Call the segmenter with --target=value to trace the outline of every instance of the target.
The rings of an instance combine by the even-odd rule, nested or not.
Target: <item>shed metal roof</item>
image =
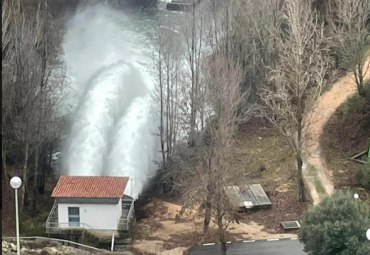
[[[225,187],[224,190],[230,201],[232,205],[238,208],[244,208],[250,201],[253,205],[253,207],[260,207],[271,206],[272,204],[267,195],[260,184],[254,184],[250,185],[230,186]]]

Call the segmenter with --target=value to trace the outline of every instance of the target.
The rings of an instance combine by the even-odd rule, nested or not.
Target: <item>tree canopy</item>
[[[332,195],[322,200],[320,204],[311,208],[304,214],[302,224],[299,235],[301,241],[305,246],[304,250],[313,255],[361,255],[370,254],[370,243],[366,237],[366,232],[370,225],[370,206],[363,201],[354,199],[353,193],[346,191],[338,191]]]

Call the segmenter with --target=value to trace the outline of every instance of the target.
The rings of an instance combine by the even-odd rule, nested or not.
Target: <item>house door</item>
[[[80,214],[79,207],[68,207],[68,211],[69,225],[71,227],[79,227],[80,225]]]

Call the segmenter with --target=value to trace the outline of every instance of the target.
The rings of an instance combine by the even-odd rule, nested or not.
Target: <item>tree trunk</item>
[[[52,158],[53,148],[53,144],[54,143],[50,142],[49,154],[49,158],[48,167],[49,175],[51,172],[51,166]]]
[[[297,156],[298,174],[298,178],[299,196],[299,201],[302,202],[306,202],[305,190],[303,177],[302,170],[302,162],[303,164],[300,151]]]
[[[35,168],[33,184],[33,193],[32,208],[31,206],[32,211],[36,211],[37,204],[37,200],[38,184],[38,177],[39,159],[39,149],[38,146],[35,150],[35,155],[34,153],[35,159],[34,166]]]
[[[19,213],[22,214],[25,201],[25,196],[27,184],[27,171],[28,167],[29,149],[29,145],[27,142],[25,146],[24,157],[24,162],[23,169],[22,182],[23,182],[21,187],[20,190],[19,209]]]
[[[6,149],[5,150],[2,146],[2,159],[3,167],[4,179],[7,184],[9,181],[9,176],[6,163],[7,152]]]
[[[302,165],[303,163],[301,153],[301,148],[298,148],[297,157],[298,178],[299,197],[299,202],[306,202],[305,191],[303,176],[302,171]],[[301,139],[302,131],[301,127],[298,131],[298,144],[301,144]],[[299,126],[301,126],[300,124]]]
[[[225,239],[225,232],[223,228],[222,220],[222,216],[218,215],[217,220],[219,232],[219,238],[221,253],[222,255],[226,255],[226,251],[227,249]]]
[[[297,140],[297,158],[298,178],[299,198],[299,202],[306,202],[305,191],[303,176],[302,171],[302,134],[303,128],[302,124],[303,118],[303,112],[302,101],[303,101],[301,97],[298,97],[298,114],[297,118],[298,122],[298,128],[297,133],[298,131]],[[298,89],[298,94],[300,94],[300,92]]]
[[[170,65],[168,57],[167,60],[167,68],[166,73],[167,73],[166,77],[167,83],[166,91],[167,95],[166,102],[166,157],[168,161],[169,156],[171,152],[171,144],[170,129],[169,125],[171,120],[170,118],[171,114],[170,101],[170,74],[169,67]]]
[[[162,58],[161,52],[161,48],[159,48],[159,73],[160,96],[160,138],[161,142],[162,160],[162,169],[166,168],[164,167],[166,163],[165,153],[164,142],[164,107],[163,90],[162,71],[162,61],[161,56]],[[158,47],[161,47],[161,36],[159,32],[159,36],[160,46]]]
[[[357,63],[355,68],[354,73],[356,83],[358,91],[358,93],[361,97],[365,97],[364,81],[363,68],[362,64],[361,63]]]
[[[189,143],[191,147],[195,147],[195,139],[196,109],[196,94],[195,73],[195,0],[193,0],[192,7],[192,34],[190,63],[191,65],[191,108],[190,129],[190,139]]]
[[[204,224],[203,233],[205,234],[207,233],[209,229],[209,225],[211,220],[211,213],[212,205],[210,199],[211,201],[211,194],[208,194],[207,196],[207,200],[205,204],[205,213]]]

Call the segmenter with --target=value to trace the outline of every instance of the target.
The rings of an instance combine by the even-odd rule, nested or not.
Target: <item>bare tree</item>
[[[179,175],[182,174],[178,179],[178,185],[185,190],[184,197],[186,201],[182,208],[181,214],[187,206],[196,205],[201,205],[201,209],[204,209],[204,219],[203,234],[207,234],[212,218],[218,226],[218,235],[221,246],[222,253],[225,254],[226,250],[226,245],[225,234],[229,225],[234,219],[233,209],[230,205],[224,189],[235,176],[230,167],[232,163],[230,147],[233,145],[238,126],[242,122],[246,121],[252,115],[254,108],[249,108],[244,111],[239,110],[241,106],[244,102],[245,96],[240,90],[240,84],[243,79],[244,74],[239,64],[220,52],[213,55],[203,60],[201,70],[201,78],[207,92],[205,96],[205,107],[204,111],[206,120],[205,128],[202,134],[202,139],[197,139],[197,143],[195,147],[189,147],[194,150],[181,156],[187,159],[185,170],[181,167]]]
[[[161,136],[163,151],[166,154],[163,156],[164,162],[167,157],[171,155],[176,142],[177,130],[177,125],[178,103],[181,78],[180,73],[181,61],[180,57],[181,51],[180,52],[181,42],[179,36],[174,32],[175,28],[160,26],[158,32],[157,51],[155,57],[155,66],[156,70],[155,75],[157,78],[157,93],[156,97],[159,97],[159,103],[161,110],[160,118],[161,120]]]
[[[270,35],[270,31],[280,27],[281,20],[278,17],[278,13],[281,7],[281,0],[267,0],[263,1],[255,0],[248,1],[237,1],[234,3],[235,7],[235,17],[232,24],[233,28],[232,53],[234,58],[238,60],[242,65],[243,70],[245,70],[245,78],[242,85],[243,91],[250,91],[249,96],[247,100],[257,102],[258,98],[257,92],[260,87],[267,82],[267,75],[269,71],[268,67],[275,65],[278,59],[277,53],[276,42]]]
[[[245,121],[246,111],[243,115],[238,115],[238,110],[243,100],[243,96],[240,91],[240,85],[244,75],[242,70],[239,65],[232,61],[227,57],[223,55],[216,55],[208,59],[204,67],[203,72],[205,83],[208,88],[207,98],[206,102],[210,106],[206,116],[211,120],[208,126],[209,130],[209,138],[206,144],[206,149],[205,158],[207,162],[205,170],[209,177],[207,188],[210,195],[213,206],[213,214],[217,221],[222,254],[226,254],[226,247],[225,232],[229,223],[232,219],[232,209],[224,192],[224,188],[229,182],[233,174],[230,169],[231,159],[231,147],[240,122]],[[229,218],[225,222],[225,217]]]
[[[188,142],[190,146],[195,146],[196,134],[198,130],[202,130],[203,118],[198,116],[199,112],[202,116],[201,108],[200,95],[202,89],[200,82],[200,65],[203,53],[204,39],[204,18],[203,20],[204,10],[201,8],[196,10],[196,0],[193,0],[191,14],[183,17],[181,20],[182,23],[180,29],[179,29],[184,41],[185,47],[184,59],[186,60],[186,67],[183,73],[183,78],[189,85],[189,89],[184,87],[183,93],[186,99],[186,106],[182,112],[185,117],[190,111],[189,119],[187,124],[189,127],[189,137]],[[199,124],[197,120],[201,119]]]
[[[229,147],[232,143],[239,123],[246,120],[254,110],[254,106],[250,107],[245,103],[246,95],[240,91],[240,85],[244,75],[240,63],[232,61],[231,46],[231,39],[234,32],[232,26],[233,14],[232,1],[226,3],[222,1],[215,1],[206,9],[200,10],[202,18],[196,22],[192,19],[182,27],[181,32],[185,39],[185,46],[187,50],[186,59],[189,59],[190,76],[185,76],[182,94],[185,99],[189,99],[190,105],[196,101],[195,107],[197,114],[189,117],[191,123],[194,116],[200,119],[201,127],[196,129],[198,135],[204,139],[195,139],[180,157],[185,158],[185,163],[179,165],[188,165],[188,167],[182,167],[174,166],[175,170],[180,169],[177,180],[178,184],[185,192],[185,203],[179,216],[188,206],[200,204],[205,213],[203,231],[205,235],[208,231],[211,220],[215,217],[219,227],[220,239],[224,244],[224,235],[228,225],[224,221],[226,216],[231,219],[230,209],[223,189],[232,175],[227,167],[229,163]],[[189,128],[192,134],[192,127],[190,123]],[[205,52],[205,47],[210,50]],[[192,89],[186,90],[187,86]],[[186,171],[186,176],[182,173]],[[177,156],[176,160],[180,161]]]
[[[299,201],[304,202],[306,198],[302,173],[302,145],[303,141],[302,132],[310,123],[310,119],[306,118],[306,114],[313,109],[315,103],[321,92],[323,87],[328,83],[327,76],[331,66],[331,62],[328,54],[328,39],[324,36],[323,27],[319,22],[317,13],[312,8],[310,0],[286,0],[278,18],[282,19],[283,29],[277,29],[273,31],[271,35],[276,42],[278,48],[279,60],[276,66],[272,67],[269,74],[270,84],[266,86],[260,91],[260,95],[267,107],[266,116],[271,123],[275,125],[282,135],[286,138],[295,154],[297,162],[298,183],[299,191]]]
[[[11,28],[14,10],[13,1],[9,0],[3,0],[2,3],[2,76],[3,80],[2,85],[2,91],[3,95],[10,95],[12,91],[11,80],[12,79],[11,74],[10,62],[12,61],[11,54],[8,53],[12,46],[12,33]],[[3,96],[2,100],[2,163],[3,175],[6,181],[10,178],[7,170],[7,166],[6,162],[8,149],[11,147],[12,140],[10,136],[8,131],[9,129],[7,120],[8,120],[10,116],[11,102],[11,96]]]
[[[23,183],[20,196],[20,209],[22,211],[27,183],[28,163],[30,155],[33,151],[35,142],[35,135],[31,132],[35,130],[36,121],[35,123],[32,118],[37,111],[36,107],[37,103],[40,98],[40,74],[38,70],[37,60],[38,58],[34,43],[38,41],[37,29],[38,31],[36,19],[26,21],[27,18],[25,8],[19,1],[12,1],[11,6],[12,6],[11,29],[12,33],[11,38],[12,50],[9,57],[12,61],[9,64],[9,68],[13,71],[9,74],[12,78],[8,81],[12,82],[7,86],[11,86],[11,91],[10,95],[12,96],[10,107],[10,117],[15,138],[18,142],[23,155],[23,171],[22,175]]]
[[[200,192],[205,192],[202,199],[205,204],[205,219],[204,232],[208,232],[208,225],[210,221],[207,217],[214,218],[218,227],[219,240],[222,254],[226,254],[226,242],[225,235],[227,228],[231,222],[235,220],[234,216],[234,212],[224,191],[224,189],[235,175],[232,171],[230,166],[232,163],[231,150],[239,124],[248,120],[255,108],[251,107],[240,111],[240,107],[244,104],[245,96],[240,89],[240,85],[244,77],[244,73],[240,65],[229,57],[225,50],[221,53],[216,53],[212,56],[204,60],[204,64],[202,68],[202,75],[207,91],[205,99],[207,108],[205,110],[207,122],[203,140],[202,159],[197,171],[196,175],[198,179],[202,180],[203,184]],[[194,187],[194,193],[198,189]]]
[[[182,83],[181,70],[181,65],[183,61],[181,58],[181,45],[182,39],[176,30],[174,25],[168,26],[159,26],[157,36],[157,40],[155,44],[157,48],[153,56],[155,64],[155,68],[154,75],[157,81],[156,89],[154,94],[155,110],[153,111],[160,121],[159,130],[159,134],[158,135],[160,139],[162,159],[161,165],[163,180],[163,188],[165,192],[169,191],[168,184],[170,183],[171,175],[167,173],[168,165],[175,148],[176,144],[181,137],[178,135],[180,122],[179,111],[181,104],[181,102],[184,97],[181,90]]]
[[[34,178],[37,178],[38,172],[38,160],[40,156],[40,147],[46,139],[48,124],[52,122],[55,111],[53,104],[61,98],[62,94],[58,87],[60,83],[54,81],[50,86],[48,82],[53,69],[57,64],[58,48],[60,44],[61,34],[52,26],[53,22],[50,16],[49,8],[47,0],[40,0],[33,2],[23,2],[15,0],[8,0],[7,2],[9,9],[6,37],[5,48],[3,39],[3,51],[6,55],[6,62],[2,62],[6,69],[5,75],[7,98],[6,109],[8,113],[3,122],[12,123],[7,128],[7,138],[14,138],[16,144],[11,145],[18,148],[23,156],[23,170],[22,175],[23,183],[20,196],[20,206],[22,211],[24,203],[26,190],[28,185],[28,181],[30,165],[29,159],[33,155],[35,159],[35,167]],[[3,157],[3,165],[6,165],[6,158]],[[8,148],[3,146],[3,150]]]
[[[370,17],[370,1],[366,0],[338,0],[334,1],[330,1],[330,25],[335,41],[334,49],[340,61],[342,61],[354,75],[359,95],[361,96],[365,96],[364,82],[364,78],[369,70],[370,68],[370,63],[365,65],[366,57],[365,52],[368,47],[370,47],[370,25],[369,21]]]

